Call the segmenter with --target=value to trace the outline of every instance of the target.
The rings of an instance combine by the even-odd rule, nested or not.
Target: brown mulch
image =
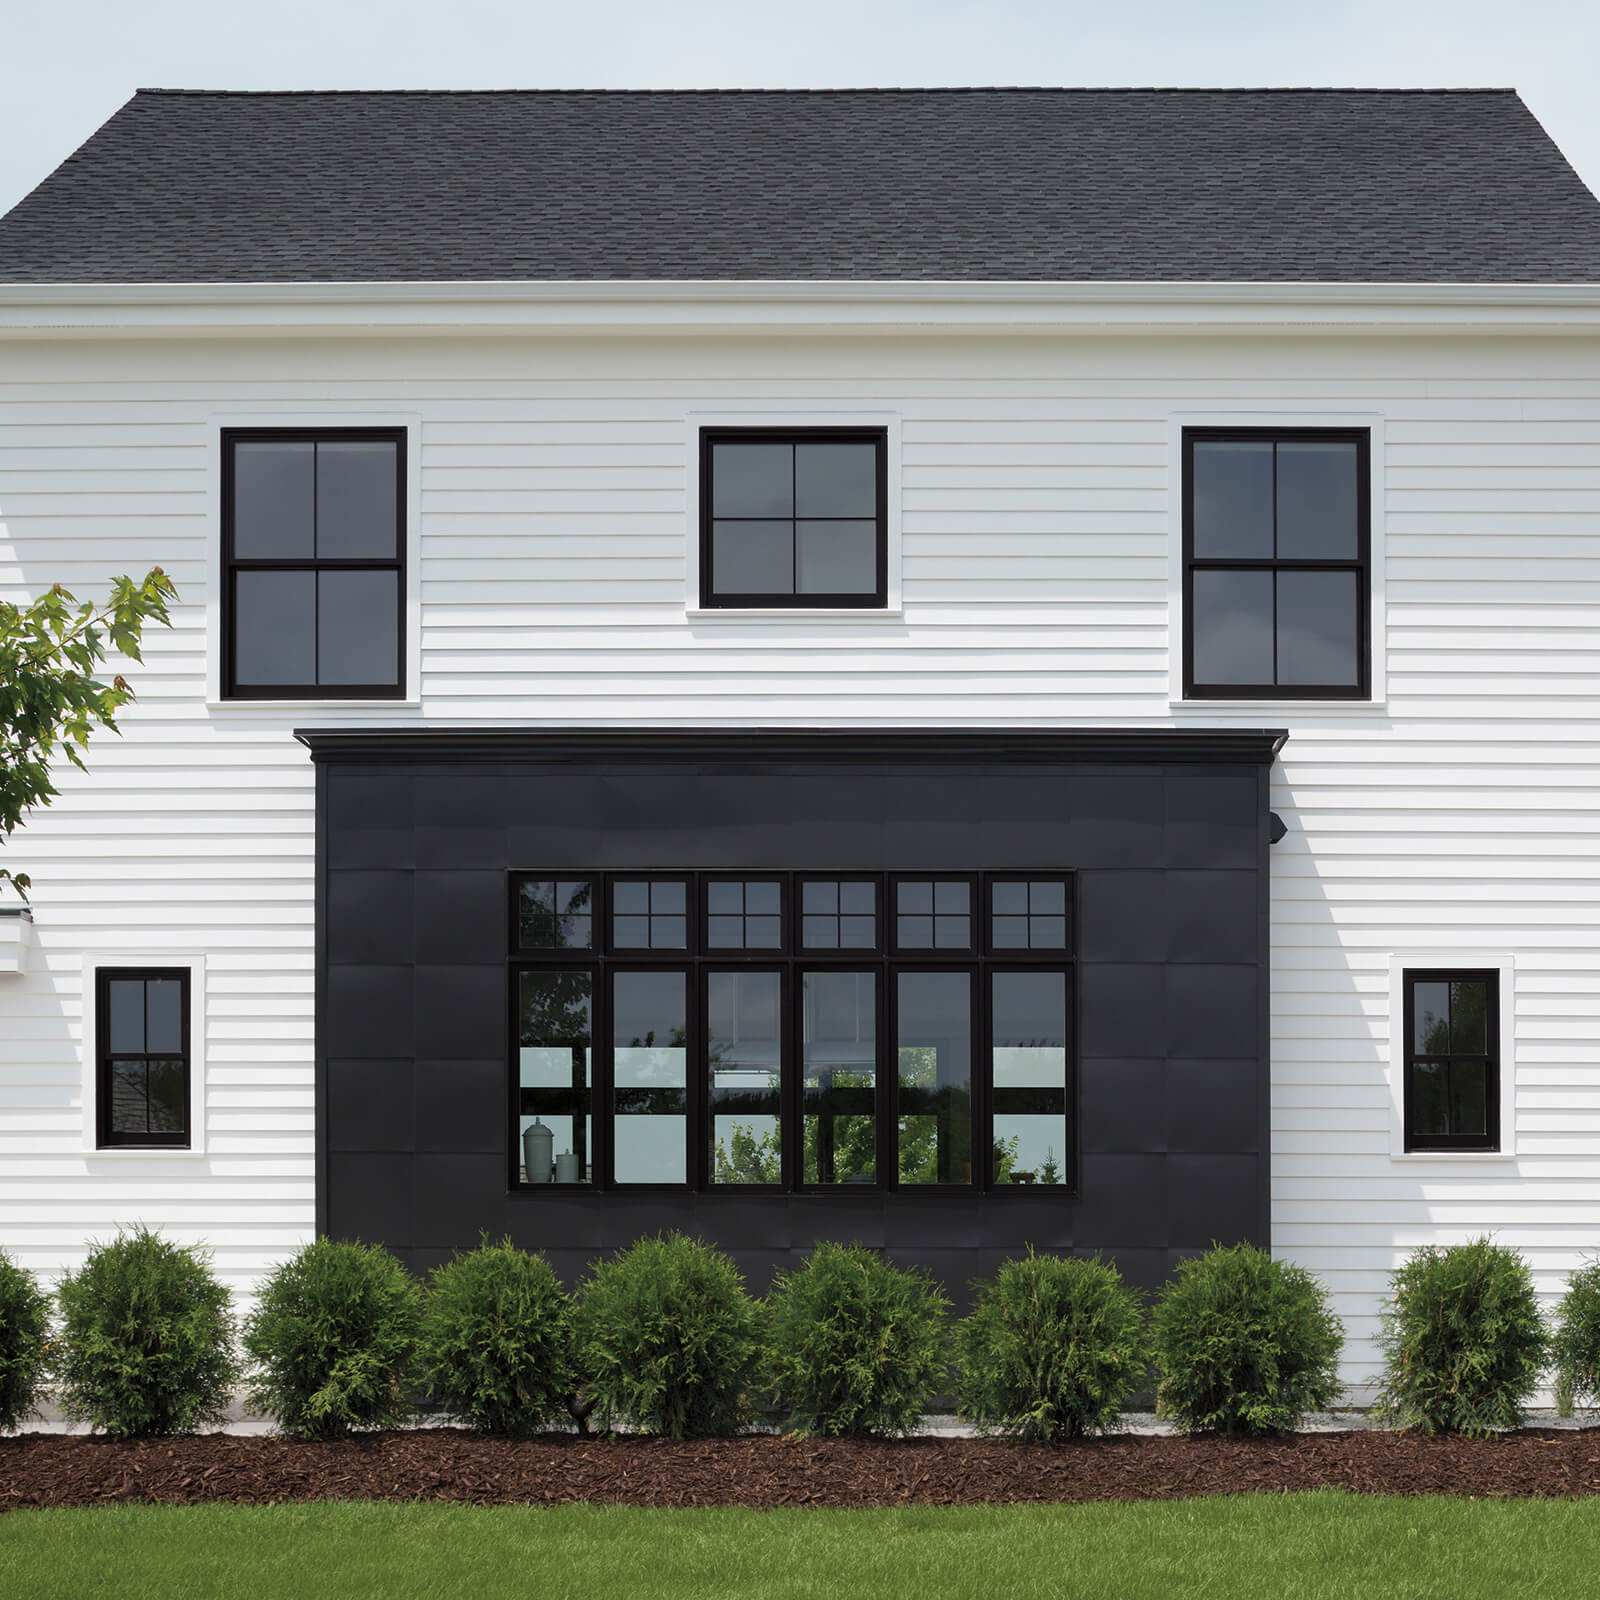
[[[850,1507],[1141,1500],[1328,1487],[1363,1493],[1571,1497],[1600,1494],[1600,1431],[1531,1430],[1490,1442],[1381,1432],[1314,1434],[1267,1441],[1218,1438],[1120,1437],[1053,1447],[956,1438],[885,1442],[826,1441],[766,1436],[674,1444],[658,1440],[555,1437],[513,1442],[446,1430],[416,1430],[323,1444],[227,1435],[119,1443],[97,1438],[33,1435],[0,1440],[0,1510],[134,1501],[264,1503],[334,1498],[497,1504],[617,1503],[647,1506]]]

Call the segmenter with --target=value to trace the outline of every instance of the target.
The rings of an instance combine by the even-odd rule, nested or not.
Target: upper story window
[[[1499,972],[1492,970],[1407,969],[1404,974],[1405,1038],[1404,1122],[1406,1150],[1492,1151],[1500,1148]]]
[[[1364,699],[1370,695],[1370,460],[1368,430],[1192,428],[1184,431],[1183,521],[1185,605],[1185,696],[1195,698]]]
[[[96,973],[96,1073],[97,1145],[102,1148],[129,1147],[186,1148],[190,1145],[190,972],[184,968],[104,969]]]
[[[223,435],[223,540],[224,694],[231,699],[402,698],[404,691],[404,430],[285,430],[226,430]]]
[[[884,428],[808,428],[780,430],[715,428],[701,432],[701,604],[706,607],[797,608],[839,607],[880,608],[887,604],[887,436]]]

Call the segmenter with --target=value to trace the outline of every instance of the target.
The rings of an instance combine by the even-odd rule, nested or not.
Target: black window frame
[[[803,869],[718,869],[646,868],[615,870],[562,866],[509,872],[507,1185],[512,1193],[798,1194],[839,1198],[844,1194],[1027,1194],[1075,1198],[1079,1190],[1078,994],[1075,874],[1055,868],[1014,871]],[[1044,1188],[993,1181],[991,973],[998,970],[1062,971],[1067,988],[1066,1147],[1062,1153],[1063,1182]],[[612,986],[617,971],[682,971],[686,978],[687,1183],[618,1184],[614,1176]],[[900,1183],[898,1160],[898,973],[936,971],[965,972],[971,979],[972,1147],[971,1176],[964,1181],[921,1184]],[[520,1176],[519,976],[523,971],[579,970],[590,975],[592,1063],[589,1096],[591,1179],[572,1184],[524,1182]],[[710,1166],[714,1140],[709,1078],[709,976],[714,972],[779,972],[782,1040],[781,1129],[782,1175],[778,1184],[743,1185],[712,1182]],[[803,1169],[805,976],[812,971],[871,973],[874,985],[876,1181],[807,1184]],[[901,880],[967,880],[973,884],[973,917],[984,919],[968,951],[898,949],[884,918],[893,915],[893,884]],[[987,923],[992,879],[1064,882],[1067,894],[1067,943],[1064,950],[990,950]],[[782,950],[724,950],[708,944],[705,912],[707,884],[731,879],[779,880],[786,928]],[[520,884],[525,881],[589,881],[606,916],[591,949],[518,947]],[[610,925],[614,882],[685,879],[690,925],[687,949],[615,948]],[[803,946],[803,886],[807,881],[872,883],[880,938],[873,949]]]
[[[1501,1098],[1500,969],[1490,968],[1403,968],[1403,1012],[1402,1087],[1403,1145],[1406,1153],[1434,1151],[1476,1153],[1495,1153],[1501,1149]],[[1485,1066],[1485,1134],[1479,1135],[1413,1133],[1412,1068],[1417,1062],[1482,1062]],[[1441,1056],[1415,1049],[1415,988],[1418,983],[1482,982],[1486,984],[1485,1053],[1452,1050]]]
[[[783,610],[886,609],[888,602],[888,428],[883,426],[733,427],[702,427],[699,442],[699,604],[702,609]],[[823,442],[873,443],[876,448],[876,490],[875,587],[872,592],[787,594],[718,592],[714,582],[713,549],[713,445],[727,441],[786,444]],[[792,516],[788,521],[830,519],[803,519]]]
[[[233,701],[282,701],[404,700],[407,696],[407,601],[406,574],[408,541],[407,472],[408,428],[290,427],[274,428],[227,428],[222,430],[221,537],[222,699]],[[396,553],[393,559],[307,557],[291,559],[238,558],[234,546],[235,446],[241,443],[389,442],[396,445]],[[239,686],[236,671],[236,581],[241,571],[321,572],[326,571],[374,572],[393,571],[396,576],[396,670],[394,684],[303,684]]]
[[[166,1150],[192,1148],[193,1133],[192,970],[188,967],[136,967],[102,967],[95,970],[95,1033],[96,1148]],[[114,1132],[111,1123],[114,1064],[127,1061],[172,1060],[172,1051],[113,1052],[110,1048],[110,986],[113,981],[176,981],[181,983],[182,1062],[183,1066],[183,1129],[142,1135]]]
[[[1185,427],[1182,431],[1183,692],[1185,700],[1371,700],[1372,673],[1371,429],[1366,427]],[[1194,551],[1194,446],[1210,442],[1276,443],[1315,442],[1354,443],[1357,447],[1357,553],[1354,559],[1298,558],[1196,557]],[[1194,576],[1197,571],[1259,571],[1274,574],[1273,662],[1277,661],[1276,576],[1279,572],[1353,572],[1357,582],[1357,685],[1197,684],[1194,672]]]

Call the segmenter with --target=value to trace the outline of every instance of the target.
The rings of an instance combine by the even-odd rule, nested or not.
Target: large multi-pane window
[[[1366,430],[1194,428],[1184,433],[1185,695],[1193,698],[1360,699],[1370,693],[1370,438]]]
[[[513,1182],[518,1186],[833,1189],[843,1185],[921,1190],[1068,1187],[1074,1182],[1072,877],[1063,873],[592,872],[562,869],[513,875],[511,886],[511,979],[516,1040],[512,1087]]]

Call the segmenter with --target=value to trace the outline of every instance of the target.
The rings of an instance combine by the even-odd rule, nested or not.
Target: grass
[[[328,1502],[270,1507],[127,1507],[13,1512],[0,1516],[0,1595],[46,1600],[102,1596],[125,1600],[236,1596],[259,1600],[397,1600],[401,1597],[647,1597],[651,1600],[794,1597],[840,1600],[941,1596],[1160,1597],[1365,1597],[1594,1596],[1600,1501],[1492,1501],[1361,1497],[1324,1493],[1064,1507],[911,1508],[891,1511],[683,1511],[598,1507],[472,1509],[429,1503]]]

